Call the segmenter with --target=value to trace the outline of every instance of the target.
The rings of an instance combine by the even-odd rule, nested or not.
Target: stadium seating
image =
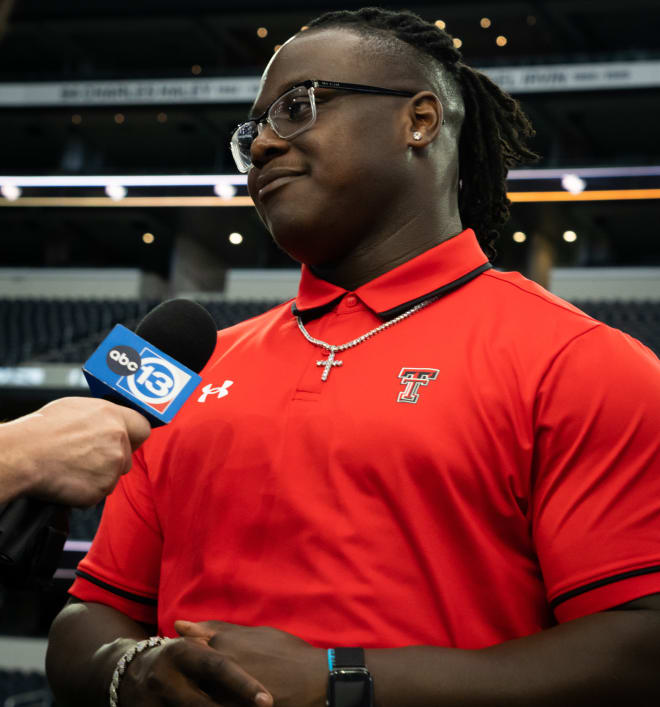
[[[85,361],[111,328],[119,322],[132,330],[150,309],[157,305],[159,301],[147,300],[86,300],[0,299],[0,366],[13,366],[23,363],[79,363]],[[223,302],[211,301],[202,303],[212,314],[219,328],[223,328],[263,312],[278,303],[273,301],[257,301]]]
[[[45,675],[35,672],[26,672],[18,670],[0,670],[0,704],[4,707],[51,707],[54,703]]]
[[[20,300],[0,299],[0,366],[13,366],[23,363],[82,363],[115,324],[120,322],[132,330],[144,315],[159,302],[150,300],[66,300],[26,299]],[[585,300],[574,303],[590,315],[639,339],[660,355],[660,302],[654,301]],[[219,329],[259,314],[276,305],[276,301],[248,300],[244,301],[201,301],[214,318]]]

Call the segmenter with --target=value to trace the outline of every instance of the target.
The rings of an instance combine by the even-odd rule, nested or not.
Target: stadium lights
[[[120,184],[126,187],[189,186],[215,186],[221,184],[227,184],[239,186],[247,185],[247,175],[219,175],[107,175],[85,176],[0,176],[0,184],[10,184],[23,187],[57,188],[66,187],[104,187],[111,183]]]
[[[247,185],[247,174],[170,174],[168,175],[96,175],[74,176],[46,175],[31,176],[15,175],[0,175],[0,185],[14,185],[18,187],[58,188],[67,187],[104,187],[110,183],[117,183],[127,187],[155,187],[166,186],[170,187],[209,186],[213,188],[221,184],[226,185],[243,186]],[[660,164],[656,166],[573,168],[569,176],[583,179],[596,178],[660,177]],[[540,169],[514,169],[509,171],[506,179],[511,181],[526,180],[543,180],[554,179],[563,180],[567,175],[566,169],[556,168]]]
[[[575,174],[565,174],[561,179],[562,186],[565,190],[573,194],[580,194],[586,187],[586,180]]]
[[[0,192],[4,198],[10,201],[14,201],[18,199],[21,195],[22,191],[16,184],[11,182],[1,184],[3,185],[0,188]]]
[[[127,193],[127,189],[122,185],[118,183],[108,183],[105,188],[105,192],[109,198],[115,201],[119,201],[125,198]]]
[[[118,206],[125,207],[252,206],[252,200],[243,191],[247,183],[247,174],[167,174],[163,175],[96,175],[74,176],[52,175],[0,175],[0,207],[46,207],[50,206],[71,207]],[[512,202],[540,203],[545,202],[637,200],[660,199],[660,189],[651,181],[647,187],[627,187],[623,182],[603,189],[594,188],[599,178],[620,179],[643,177],[660,177],[660,165],[653,166],[573,168],[570,173],[563,169],[519,169],[509,171],[507,179],[510,183],[524,181],[538,182],[530,189],[511,188],[507,195]],[[189,194],[166,193],[167,188],[208,187],[212,194],[201,192]],[[51,188],[70,188],[73,192],[50,197],[43,191]],[[103,197],[94,193],[86,195],[86,188],[105,188],[107,196]],[[151,191],[129,197],[130,189],[136,187]]]
[[[227,199],[231,199],[236,195],[237,191],[236,187],[232,184],[228,182],[220,182],[214,185],[213,189],[216,195],[221,198]]]

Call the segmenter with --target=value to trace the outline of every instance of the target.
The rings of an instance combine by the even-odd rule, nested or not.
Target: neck
[[[460,233],[463,229],[457,212],[450,218],[442,219],[440,228],[438,222],[430,223],[427,215],[421,210],[386,233],[374,234],[371,238],[359,240],[360,245],[346,257],[335,263],[315,265],[311,268],[316,276],[338,286],[351,291],[408,261]]]

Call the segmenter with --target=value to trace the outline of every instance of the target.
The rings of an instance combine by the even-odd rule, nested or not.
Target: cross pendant
[[[321,379],[324,383],[327,379],[330,371],[332,367],[337,366],[341,366],[343,362],[335,360],[335,353],[336,349],[333,347],[330,348],[328,358],[325,360],[318,360],[316,363],[317,366],[323,366],[324,368]]]

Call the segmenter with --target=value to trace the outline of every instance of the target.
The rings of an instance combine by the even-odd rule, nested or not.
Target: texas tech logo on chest
[[[438,377],[439,370],[430,368],[413,368],[403,367],[398,375],[401,380],[401,385],[405,386],[404,390],[397,395],[397,402],[412,403],[417,403],[419,398],[419,390],[421,386],[426,386]]]

